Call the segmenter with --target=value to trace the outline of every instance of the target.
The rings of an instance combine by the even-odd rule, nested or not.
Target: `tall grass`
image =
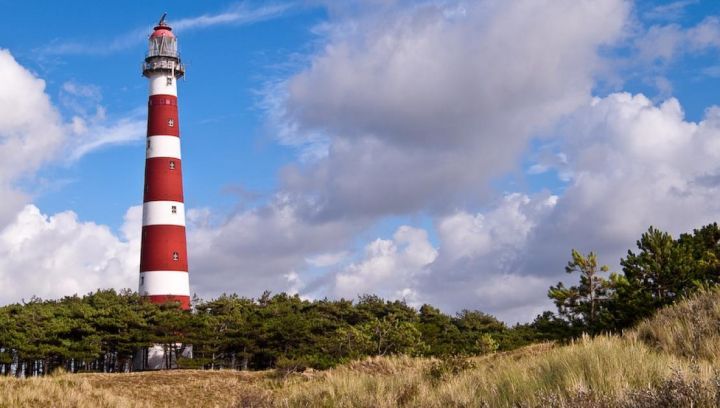
[[[6,378],[0,379],[0,407],[54,407],[58,408],[123,407],[149,407],[150,405],[114,394],[114,393],[93,387],[87,380],[66,375],[61,376],[24,379]]]
[[[696,293],[686,300],[660,310],[651,318],[639,324],[634,333],[629,333],[642,341],[663,352],[691,359],[702,359],[717,365],[720,361],[720,287]]]
[[[553,406],[654,406],[668,387],[692,387],[697,396],[693,401],[694,406],[715,406],[712,368],[708,365],[693,365],[674,356],[656,353],[640,342],[616,337],[600,337],[593,339],[584,339],[568,346],[553,348],[541,354],[517,360],[512,354],[475,360],[472,367],[436,382],[431,380],[429,368],[431,363],[420,360],[411,369],[395,370],[386,366],[409,366],[404,359],[383,358],[382,370],[378,372],[364,372],[348,366],[327,372],[320,381],[305,381],[285,388],[276,401],[285,406],[328,407],[368,407],[422,406],[427,407],[468,406],[509,407],[522,406],[534,407]]]
[[[720,289],[704,292],[662,311],[623,336],[604,336],[582,339],[565,346],[539,344],[516,351],[468,359],[454,358],[444,360],[403,357],[378,357],[353,362],[331,370],[299,373],[266,372],[242,373],[231,371],[181,371],[123,374],[66,374],[26,380],[0,377],[0,407],[30,407],[41,406],[64,407],[223,407],[227,406],[246,407],[531,407],[720,407]]]

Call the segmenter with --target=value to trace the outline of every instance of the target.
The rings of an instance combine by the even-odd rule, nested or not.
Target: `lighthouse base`
[[[174,369],[178,367],[178,354],[181,359],[192,359],[192,345],[185,345],[179,343],[167,345],[156,345],[138,350],[133,359],[133,371]]]

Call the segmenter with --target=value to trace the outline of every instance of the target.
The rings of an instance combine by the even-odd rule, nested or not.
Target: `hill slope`
[[[654,316],[623,336],[603,336],[592,339],[585,338],[566,346],[536,345],[510,353],[467,359],[432,360],[403,357],[374,358],[355,362],[328,371],[284,374],[280,372],[181,371],[122,374],[62,374],[49,377],[25,380],[0,377],[0,406],[117,407],[169,406],[176,407],[209,406],[317,406],[376,407],[413,406],[442,407],[446,406],[667,407],[687,406],[714,407],[720,404],[719,372],[720,368],[720,289],[714,289],[660,311]]]

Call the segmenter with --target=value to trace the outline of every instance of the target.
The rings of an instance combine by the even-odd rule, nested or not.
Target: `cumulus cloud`
[[[226,292],[233,292],[248,296],[257,296],[266,290],[276,291],[299,290],[311,291],[318,285],[302,275],[308,261],[329,266],[349,246],[351,238],[361,228],[357,223],[337,222],[315,223],[302,218],[297,211],[296,205],[285,196],[278,195],[268,205],[236,213],[217,223],[207,221],[210,214],[200,217],[193,217],[197,222],[190,222],[188,240],[191,283],[196,291],[203,296],[212,296]]]
[[[365,251],[365,258],[360,262],[351,264],[335,277],[333,292],[336,296],[352,299],[364,294],[376,294],[390,298],[409,298],[415,301],[414,282],[420,275],[426,273],[423,268],[435,260],[437,253],[429,241],[427,231],[407,226],[402,226],[394,234],[392,240],[377,239],[366,246]]]
[[[282,174],[283,186],[287,191],[312,197],[311,209],[319,217],[378,216],[408,212],[430,207],[445,209],[463,202],[474,202],[485,193],[487,181],[515,167],[520,153],[525,149],[529,138],[588,101],[595,76],[605,63],[598,55],[598,48],[621,39],[630,5],[623,0],[596,2],[556,1],[475,2],[470,4],[420,4],[401,9],[383,6],[382,11],[324,26],[328,44],[312,58],[310,66],[287,81],[285,105],[271,112],[271,119],[300,136],[316,138],[318,134],[328,136],[327,155],[312,164],[288,167]]]
[[[44,298],[55,298],[68,295],[85,293],[102,288],[136,288],[138,275],[141,216],[141,207],[133,207],[126,213],[121,238],[117,237],[108,227],[90,222],[79,222],[77,215],[70,211],[63,212],[50,216],[43,214],[35,205],[27,205],[17,215],[13,221],[0,232],[0,286],[4,289],[0,294],[0,305],[29,298],[34,295]]]
[[[594,101],[575,115],[564,131],[565,148],[574,176],[547,222],[539,229],[528,264],[539,273],[550,273],[561,266],[558,260],[573,246],[584,251],[597,250],[605,263],[617,266],[618,260],[648,226],[653,225],[677,234],[716,220],[720,206],[715,198],[720,192],[716,177],[720,169],[717,164],[720,153],[720,110],[714,106],[708,109],[703,120],[698,123],[687,121],[678,101],[671,98],[657,105],[644,96],[618,93]]]
[[[523,268],[528,247],[536,230],[551,214],[557,202],[557,196],[542,194],[534,196],[514,193],[507,195],[490,210],[484,213],[471,214],[463,211],[451,214],[438,220],[436,228],[440,247],[434,248],[425,230],[408,226],[400,226],[391,239],[377,239],[366,246],[364,256],[359,260],[341,269],[334,274],[328,290],[336,296],[352,298],[365,293],[375,293],[388,298],[402,298],[415,306],[425,303],[431,303],[451,312],[466,308],[478,308],[511,322],[532,318],[547,307],[545,295],[548,286],[554,282],[551,278]]]
[[[23,193],[14,188],[13,183],[20,177],[31,173],[38,169],[41,165],[54,157],[60,149],[65,139],[65,133],[61,118],[45,92],[45,82],[35,76],[19,64],[7,50],[0,49],[0,81],[2,88],[0,95],[0,195],[4,198],[0,202],[0,228],[4,225],[21,209],[27,198]]]
[[[559,280],[577,280],[566,275],[563,268],[573,247],[584,252],[597,251],[600,261],[619,271],[618,261],[648,227],[653,225],[676,235],[717,220],[720,209],[717,198],[720,191],[720,108],[710,107],[701,122],[687,122],[678,101],[671,98],[657,105],[643,95],[616,93],[603,98],[597,98],[571,116],[560,131],[561,149],[567,160],[561,165],[572,170],[568,184],[561,196],[512,193],[488,210],[473,214],[461,211],[439,218],[436,227],[440,243],[436,260],[409,272],[388,275],[390,287],[405,287],[421,301],[434,303],[450,311],[471,307],[493,313],[508,321],[527,321],[543,309],[551,307],[545,296],[547,288]],[[355,267],[355,276],[362,277],[361,271]]]
[[[406,293],[413,302],[430,302],[450,311],[466,308],[477,308],[494,314],[508,321],[526,321],[551,306],[546,297],[547,288],[560,280],[577,280],[566,275],[563,268],[573,247],[584,252],[597,251],[600,261],[619,271],[618,261],[650,225],[678,234],[715,221],[720,210],[720,107],[710,107],[700,122],[686,121],[679,101],[671,98],[658,105],[643,95],[616,93],[603,98],[595,98],[570,116],[558,130],[558,153],[565,158],[560,162],[546,164],[549,169],[556,165],[566,171],[567,183],[562,195],[510,193],[489,209],[475,213],[457,211],[437,218],[435,227],[440,245],[435,249],[428,241],[426,231],[404,226],[391,239],[379,239],[369,244],[362,259],[338,271],[331,286],[336,293],[346,296],[373,289],[393,298]]]
[[[536,271],[524,268],[528,247],[538,229],[553,212],[558,202],[558,196],[546,194],[531,195],[512,193],[507,195],[490,210],[483,213],[458,212],[441,218],[436,225],[440,241],[439,256],[428,268],[430,272],[418,285],[416,290],[425,300],[451,311],[463,308],[477,308],[509,321],[525,320],[532,317],[545,306],[544,295],[551,280]]]

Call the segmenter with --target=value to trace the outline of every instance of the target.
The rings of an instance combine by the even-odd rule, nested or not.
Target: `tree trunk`
[[[248,370],[249,366],[249,356],[247,352],[244,352],[242,358],[241,366],[241,370],[246,371]]]

